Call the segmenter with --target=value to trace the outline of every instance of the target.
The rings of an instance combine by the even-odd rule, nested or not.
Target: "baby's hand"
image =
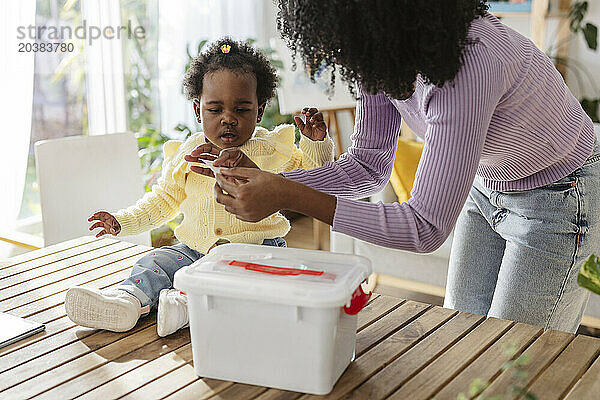
[[[316,108],[310,108],[306,107],[302,110],[302,114],[306,116],[306,122],[303,122],[301,116],[295,116],[294,119],[302,134],[313,141],[323,141],[327,133],[327,127],[323,119],[323,114]]]
[[[203,163],[203,160],[215,161],[218,157],[222,150],[222,149],[209,142],[196,147],[190,154],[185,155],[184,159],[189,162],[194,163]],[[193,164],[190,168],[193,172],[207,176],[214,177],[213,171],[209,168],[204,168]]]
[[[88,220],[90,222],[94,221],[98,221],[89,228],[90,232],[96,228],[103,228],[95,237],[100,237],[107,234],[111,234],[115,237],[121,230],[121,226],[113,215],[105,211],[100,211],[93,214]]]
[[[221,149],[209,143],[199,146],[188,155],[183,158],[189,162],[202,162],[202,160],[214,160],[213,166],[229,168],[237,167],[258,168],[258,166],[244,153],[240,149],[235,147],[233,148]],[[194,172],[208,176],[214,177],[214,173],[210,169],[197,166],[191,166],[190,169]]]

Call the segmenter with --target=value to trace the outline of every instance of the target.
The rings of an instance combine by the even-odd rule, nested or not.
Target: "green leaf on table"
[[[475,378],[471,383],[469,387],[469,397],[473,397],[479,394],[489,386],[489,383],[480,378]]]
[[[582,30],[586,41],[589,48],[593,50],[597,50],[598,34],[598,29],[595,25],[590,23],[586,23],[585,27]]]
[[[527,378],[528,374],[528,372],[527,371],[517,370],[513,372],[513,376],[520,380],[523,380]]]
[[[506,342],[502,343],[502,352],[503,354],[511,357],[515,355],[516,355],[518,349],[515,343],[511,341]]]
[[[583,265],[580,270],[578,276],[578,285],[600,295],[600,258],[593,253]]]
[[[527,354],[521,354],[514,362],[516,367],[517,365],[518,367],[522,366],[525,366],[529,364],[530,362],[530,356]]]

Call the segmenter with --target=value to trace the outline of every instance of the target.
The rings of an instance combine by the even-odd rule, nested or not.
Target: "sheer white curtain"
[[[121,37],[106,38],[102,35],[92,40],[85,40],[85,60],[89,131],[89,135],[100,135],[126,131],[126,111],[123,60],[123,46]],[[102,27],[116,27],[121,25],[121,14],[119,0],[82,0],[81,7],[83,18],[89,26]]]
[[[159,40],[158,48],[159,82],[161,117],[161,127],[164,133],[171,133],[178,123],[183,123],[191,127],[195,127],[195,119],[192,106],[182,93],[182,83],[185,65],[188,61],[186,45],[190,46],[192,57],[197,54],[197,45],[202,39],[215,40],[225,35],[238,40],[253,38],[259,40],[259,45],[267,42],[268,38],[264,38],[264,24],[271,21],[264,21],[264,7],[268,7],[270,0],[181,0],[176,2],[165,0],[159,0]]]
[[[17,217],[20,210],[25,181],[31,132],[34,73],[34,52],[18,52],[19,43],[33,43],[34,39],[19,38],[17,28],[20,26],[27,27],[35,24],[36,8],[36,0],[23,0],[21,1],[0,1],[0,21],[1,25],[0,52],[2,59],[0,63],[0,120],[2,124],[1,134],[2,142],[0,149],[0,179],[3,189],[0,198],[0,229],[4,231],[14,229]]]

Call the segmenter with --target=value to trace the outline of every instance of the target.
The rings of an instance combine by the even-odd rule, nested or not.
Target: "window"
[[[35,141],[76,135],[87,134],[87,113],[83,42],[76,39],[65,39],[65,43],[72,43],[72,51],[34,52],[34,84],[31,133],[25,186],[19,219],[33,219],[28,222],[40,221],[40,201],[36,181],[34,150]],[[80,2],[65,0],[36,0],[36,10],[35,27],[75,27],[81,24]],[[34,43],[54,43],[58,42],[50,29],[29,31],[27,41]]]

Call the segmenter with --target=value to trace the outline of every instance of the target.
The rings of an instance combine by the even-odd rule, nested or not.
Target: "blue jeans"
[[[175,272],[183,267],[191,264],[205,255],[181,243],[171,246],[164,246],[156,249],[146,255],[137,261],[133,267],[130,277],[123,282],[117,288],[125,290],[138,298],[141,302],[143,315],[147,314],[150,309],[157,308],[160,290],[172,288]],[[286,247],[286,243],[284,239],[278,237],[273,239],[265,239],[262,244],[267,246]]]
[[[574,333],[579,325],[589,297],[589,292],[577,285],[578,269],[591,253],[600,252],[600,146],[597,141],[593,152],[583,166],[562,179],[542,187],[529,190],[502,192],[487,189],[476,179],[456,225],[446,288],[445,307]]]

